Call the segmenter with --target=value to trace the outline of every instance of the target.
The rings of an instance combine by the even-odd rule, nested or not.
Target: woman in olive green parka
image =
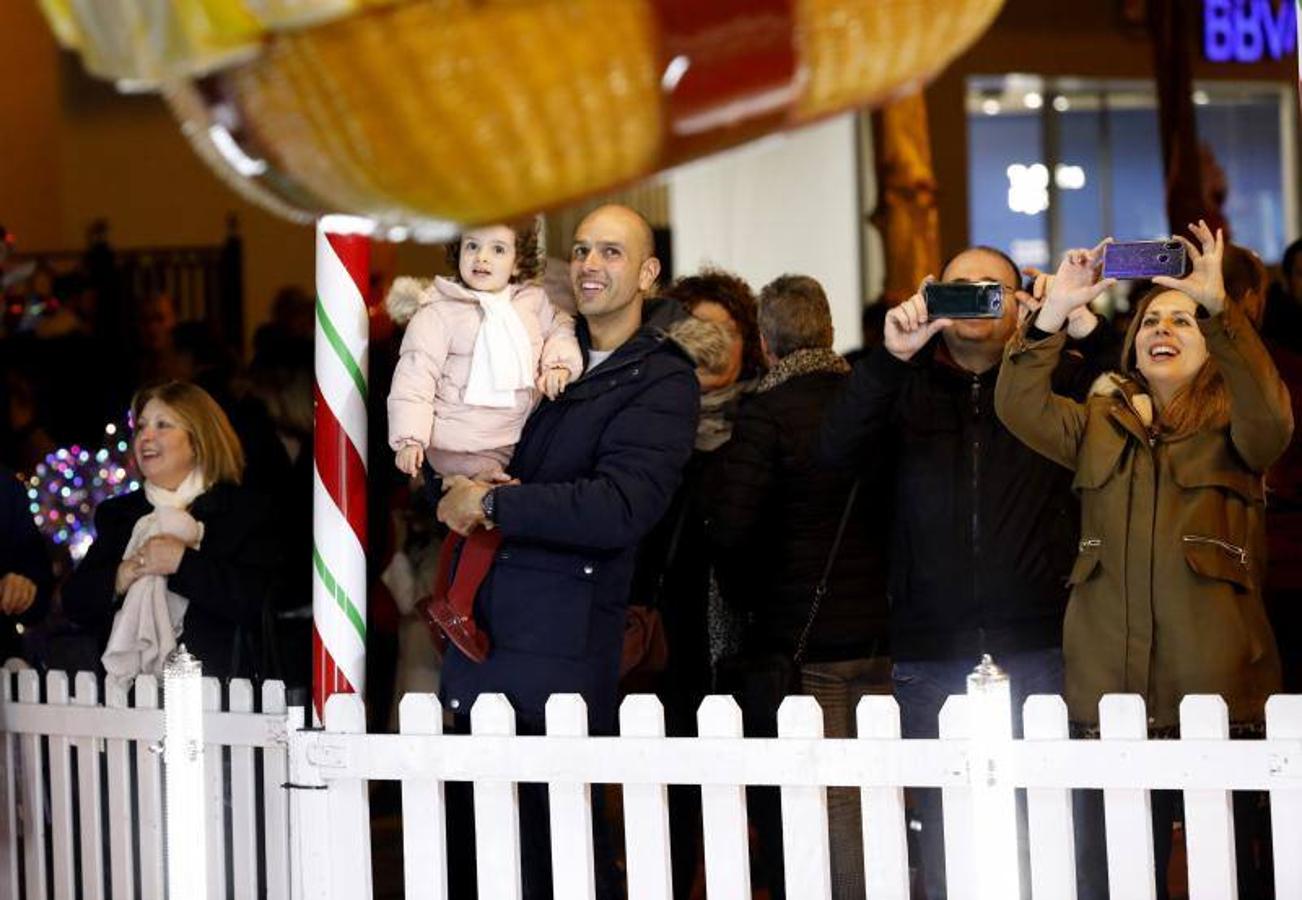
[[[1231,723],[1252,728],[1263,721],[1265,698],[1280,689],[1280,660],[1260,595],[1265,559],[1263,474],[1288,446],[1293,426],[1288,394],[1259,338],[1240,309],[1226,301],[1221,274],[1223,236],[1201,223],[1191,228],[1200,246],[1184,240],[1193,269],[1185,279],[1154,278],[1159,287],[1141,301],[1124,344],[1124,375],[1106,375],[1084,405],[1051,393],[1050,378],[1066,338],[1059,330],[1070,311],[1089,302],[1111,283],[1097,278],[1103,247],[1070,253],[1050,283],[1039,316],[1010,341],[996,390],[996,411],[1007,427],[1031,448],[1073,470],[1083,512],[1079,555],[1069,579],[1072,592],[1064,623],[1067,704],[1072,723],[1089,731],[1097,728],[1099,699],[1110,692],[1143,695],[1155,733],[1177,726],[1180,700],[1187,694],[1221,694],[1228,705]]]

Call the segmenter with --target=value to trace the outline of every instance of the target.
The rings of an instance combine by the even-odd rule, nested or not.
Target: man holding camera
[[[1021,704],[1029,693],[1061,693],[1063,672],[1061,649],[1062,620],[1068,596],[1067,577],[1077,549],[1079,517],[1069,471],[1036,454],[1005,429],[994,413],[993,394],[1005,343],[1037,301],[1022,288],[1018,266],[1000,250],[978,246],[959,253],[942,270],[942,282],[993,282],[1003,286],[1003,306],[997,315],[966,319],[929,317],[923,289],[886,315],[883,344],[857,363],[849,384],[827,412],[822,429],[822,457],[831,464],[896,468],[890,582],[894,688],[905,738],[936,738],[939,709],[949,695],[965,693],[967,675],[986,652],[1009,674],[1015,707],[1014,726],[1020,735]],[[1086,308],[1068,326],[1076,345],[1055,375],[1055,390],[1082,398],[1095,377],[1115,362],[1110,332]],[[921,860],[928,898],[946,896],[939,790],[918,791]]]

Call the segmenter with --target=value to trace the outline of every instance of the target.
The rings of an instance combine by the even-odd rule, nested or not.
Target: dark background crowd
[[[995,421],[991,396],[1006,333],[971,344],[992,359],[952,358],[942,346],[906,392],[922,419],[899,423],[901,439],[854,472],[814,464],[823,415],[846,384],[850,366],[833,352],[829,304],[815,278],[785,275],[757,292],[735,275],[709,269],[667,283],[660,293],[730,336],[726,354],[697,370],[702,394],[694,449],[667,514],[642,544],[629,603],[658,618],[668,659],[633,661],[624,690],[654,690],[664,700],[670,734],[694,734],[696,706],[708,692],[730,691],[742,702],[751,734],[774,734],[776,700],[787,691],[811,692],[824,705],[830,735],[852,735],[854,702],[865,693],[896,693],[909,716],[933,719],[950,686],[933,664],[948,666],[960,679],[981,649],[1022,661],[1054,691],[1051,655],[1061,643],[1062,566],[1048,565],[1042,585],[1021,578],[993,588],[1010,610],[982,609],[969,635],[943,625],[951,586],[978,577],[968,557],[944,551],[960,538],[945,533],[959,485],[938,504],[896,509],[894,480],[945,492],[928,460],[948,396],[972,396],[973,410],[957,414],[992,461],[985,477],[1009,479],[997,492],[1013,500],[1025,487],[1048,504],[1027,523],[1026,541],[1044,543],[1044,559],[1053,560],[1052,536],[1072,532],[1077,511],[1062,469],[1018,456]],[[242,354],[208,321],[185,320],[169,292],[121,297],[108,245],[97,243],[77,266],[44,283],[8,262],[0,364],[0,452],[7,504],[0,512],[0,578],[19,572],[35,586],[29,599],[3,587],[3,651],[43,668],[97,669],[104,636],[65,611],[58,588],[76,569],[72,541],[32,540],[31,517],[49,515],[27,492],[32,477],[64,448],[111,446],[129,429],[128,406],[140,388],[176,380],[200,385],[224,411],[247,457],[242,485],[277,511],[264,611],[256,623],[261,649],[228,674],[282,678],[298,689],[310,686],[313,297],[293,285],[278,292],[248,354]],[[438,684],[439,655],[411,607],[428,592],[444,527],[436,522],[431,498],[383,463],[372,466],[369,499],[367,698],[372,729],[391,727],[394,697],[404,690],[433,690]],[[1296,600],[1302,593],[1302,455],[1296,440],[1267,476],[1269,564],[1263,592],[1280,646],[1286,691],[1302,691],[1302,638]],[[1258,327],[1297,405],[1302,395],[1302,242],[1293,243],[1274,276],[1251,252],[1230,246],[1224,265],[1226,292]],[[685,897],[699,878],[699,793],[677,787],[670,792],[676,888]],[[841,889],[853,891],[862,881],[854,792],[831,791],[833,858]],[[383,400],[397,351],[396,334],[377,321],[371,350],[371,460],[386,460]],[[1094,374],[1114,367],[1129,316],[1119,313],[1079,343],[1084,382],[1069,390],[1083,397]],[[935,543],[937,606],[928,612],[926,584],[901,585],[890,560],[928,532]],[[800,656],[798,679],[766,686],[733,665],[739,655],[789,657]],[[781,845],[776,795],[759,791],[751,801],[760,841]],[[871,349],[881,341],[885,303],[864,307],[862,348],[848,355],[871,371]],[[761,882],[781,895],[780,852],[758,856]],[[976,250],[985,262],[1018,278],[1017,267],[996,250]],[[826,605],[811,616],[810,589],[822,579],[828,588]],[[917,601],[902,619],[889,600],[903,594]],[[1039,604],[1043,620],[1024,615]]]

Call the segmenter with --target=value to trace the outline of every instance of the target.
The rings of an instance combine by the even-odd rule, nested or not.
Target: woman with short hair
[[[278,583],[281,560],[274,523],[266,500],[240,486],[245,455],[225,413],[204,390],[187,382],[170,382],[139,391],[132,402],[132,453],[144,483],[142,489],[106,500],[95,512],[96,538],[63,590],[63,608],[71,620],[97,634],[107,672],[122,679],[160,671],[168,648],[178,641],[201,661],[205,675],[235,678],[266,674],[262,661],[262,619]],[[141,620],[154,626],[145,638],[139,638]]]

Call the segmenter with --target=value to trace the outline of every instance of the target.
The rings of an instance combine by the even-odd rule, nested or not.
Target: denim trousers
[[[893,668],[894,693],[900,708],[902,733],[905,738],[938,738],[938,714],[949,695],[966,693],[966,678],[979,660],[966,658],[959,660],[917,660],[895,661]],[[1013,707],[1013,727],[1016,738],[1022,735],[1021,710],[1027,697],[1034,694],[1063,694],[1064,666],[1060,647],[1001,655],[995,661],[1009,676]],[[914,811],[921,828],[912,865],[921,872],[926,900],[942,900],[947,896],[945,868],[941,790],[932,788],[914,790]],[[1029,896],[1029,854],[1026,837],[1026,813],[1024,792],[1018,791],[1018,845],[1024,897]]]

